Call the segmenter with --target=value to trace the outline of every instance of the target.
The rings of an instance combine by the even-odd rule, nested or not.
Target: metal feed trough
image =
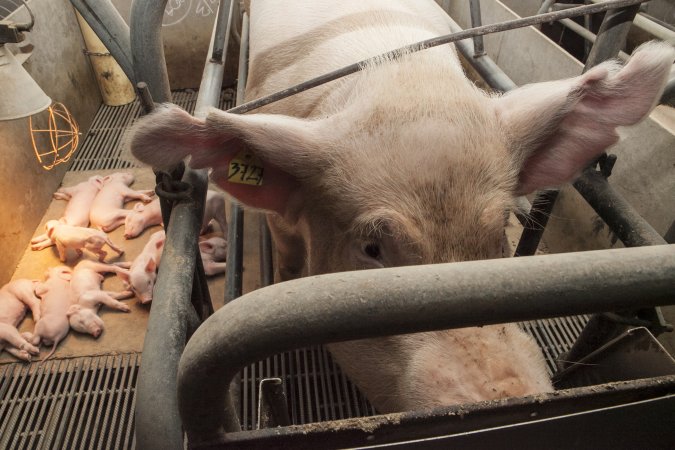
[[[617,448],[663,448],[675,442],[675,363],[652,336],[668,329],[657,306],[675,303],[675,250],[607,182],[613,160],[609,155],[587,169],[573,185],[626,246],[635,248],[364,271],[305,278],[267,287],[242,296],[243,210],[234,204],[229,215],[226,305],[214,314],[196,246],[207,186],[207,173],[181,166],[168,173],[156,173],[167,233],[167,243],[157,281],[138,380],[136,404],[136,442],[138,448],[183,449],[185,431],[190,448],[286,448],[292,445],[308,448],[365,447],[439,448],[454,445],[502,446],[506,439],[533,447],[611,446]],[[562,342],[569,350],[565,359],[583,364],[559,368],[553,378],[559,390],[554,393],[380,416],[340,374],[322,347],[306,347],[336,341],[429,330],[551,318],[520,324],[537,337]],[[162,17],[167,1],[135,0],[128,29],[110,3],[71,0],[136,84],[146,112],[156,103],[172,101],[160,33]],[[593,44],[585,69],[619,54],[641,0],[614,0],[561,10],[511,22],[481,26],[479,1],[470,1],[473,28],[411,46],[416,50],[453,41],[468,63],[496,90],[508,91],[516,86],[483,51],[481,35],[605,11],[605,18],[597,35],[584,34]],[[247,69],[248,17],[239,13],[238,2],[221,1],[194,113],[203,118],[207,107],[218,105],[229,39],[234,36],[240,44],[237,104],[230,112],[242,113],[359,70],[359,63],[255,102],[242,104]],[[557,193],[549,191],[536,197],[529,215],[519,216],[525,228],[516,255],[534,255]],[[261,235],[261,279],[264,287],[273,281],[271,238],[263,223]],[[291,377],[292,369],[314,377],[314,394],[322,392],[322,401],[308,399],[300,381],[275,378],[275,374]],[[559,353],[544,349],[553,373]],[[382,295],[389,297],[386,309],[374,306]],[[259,413],[254,421],[248,417],[252,409]],[[351,280],[348,286],[338,281],[346,276]],[[241,18],[241,34],[235,31]],[[324,418],[341,419],[317,423]]]

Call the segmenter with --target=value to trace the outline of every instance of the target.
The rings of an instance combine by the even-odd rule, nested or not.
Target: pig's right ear
[[[66,316],[69,317],[76,313],[81,309],[81,305],[77,304],[73,304],[72,306],[71,304],[66,313]]]
[[[570,181],[582,170],[618,140],[617,127],[633,125],[647,116],[660,97],[675,58],[675,49],[668,43],[649,43],[637,48],[627,65],[623,67],[611,61],[599,65],[580,76],[565,80],[532,84],[514,90],[495,100],[497,113],[503,127],[507,143],[513,153],[516,167],[519,171],[517,194],[522,195],[539,189],[557,186]]]
[[[176,106],[166,105],[138,121],[130,133],[129,142],[132,153],[141,161],[158,168],[170,168],[191,154],[190,166],[194,168],[213,168],[212,179],[226,191],[246,205],[256,208],[274,211],[283,215],[287,213],[291,203],[297,202],[293,197],[303,179],[317,175],[329,163],[326,152],[328,145],[322,138],[324,124],[322,120],[308,120],[280,115],[262,114],[246,115],[230,114],[213,108],[205,120],[196,119]],[[255,163],[248,166],[256,172],[245,180],[237,179],[230,163],[253,157],[262,167],[262,181],[257,183],[259,171]]]

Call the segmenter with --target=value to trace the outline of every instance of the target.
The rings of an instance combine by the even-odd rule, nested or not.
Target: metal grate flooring
[[[135,447],[134,426],[135,391],[140,359],[138,354],[121,355],[54,360],[39,364],[28,365],[21,363],[8,364],[0,367],[0,449],[131,449]]]
[[[41,365],[8,364],[0,367],[0,448],[24,449],[55,448],[81,449],[90,448],[135,449],[134,426],[135,386],[141,355],[126,355],[49,361]],[[375,410],[343,374],[323,347],[314,347],[276,355],[245,368],[240,375],[241,390],[239,400],[241,424],[245,430],[257,428],[259,385],[262,379],[276,377],[283,379],[291,422],[297,424],[373,415]],[[122,169],[135,166],[133,162],[124,159],[122,144],[124,132],[142,112],[138,101],[121,107],[102,106],[96,115],[89,131],[70,169],[76,171],[111,169]],[[558,355],[568,350],[588,319],[587,315],[525,322],[519,325],[535,338],[545,354],[549,373],[555,373]],[[174,102],[190,112],[194,111],[196,91],[173,92]],[[232,93],[224,90],[220,107],[225,110],[231,106]]]
[[[137,99],[127,105],[119,106],[112,106],[102,105],[95,116],[88,132],[80,148],[76,153],[69,171],[79,171],[117,169],[124,169],[138,166],[129,155],[125,155],[124,144],[124,133],[143,112],[140,103]],[[172,91],[172,101],[187,111],[192,114],[196,104],[197,94],[194,90]],[[233,90],[224,90],[221,96],[219,107],[223,109],[232,108]]]

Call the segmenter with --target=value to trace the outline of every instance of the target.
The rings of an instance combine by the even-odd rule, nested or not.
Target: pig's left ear
[[[667,43],[649,43],[638,48],[625,67],[621,68],[616,62],[610,61],[597,66],[580,76],[571,79],[527,85],[517,89],[495,100],[497,112],[515,159],[516,167],[520,169],[518,194],[526,194],[539,189],[560,185],[570,181],[584,168],[618,140],[617,127],[635,124],[647,116],[660,97],[675,57],[675,49]]]
[[[137,122],[130,135],[129,142],[132,152],[139,160],[158,168],[172,167],[191,154],[190,166],[194,168],[213,168],[212,179],[226,191],[246,205],[285,214],[289,206],[290,198],[297,189],[300,180],[320,173],[327,163],[325,152],[327,146],[321,138],[322,132],[320,122],[279,115],[264,114],[244,115],[231,114],[215,109],[211,110],[206,120],[196,119],[174,105],[165,105]],[[241,172],[243,163],[248,161],[246,173]],[[231,162],[239,164],[234,167]]]

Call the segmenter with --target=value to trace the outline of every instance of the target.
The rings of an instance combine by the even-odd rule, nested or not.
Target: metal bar
[[[538,256],[370,270],[348,273],[340,273],[308,277],[256,290],[226,305],[209,318],[192,337],[185,349],[179,365],[178,396],[183,425],[192,443],[222,438],[225,432],[238,430],[236,410],[232,404],[227,389],[232,378],[243,366],[266,356],[302,346],[398,334],[529,320],[573,314],[590,313],[672,303],[675,289],[675,245],[667,245]],[[382,301],[382,292],[387,292],[386,301]]]
[[[480,6],[480,0],[470,0],[470,11],[472,28],[478,27],[482,25],[482,20]],[[474,57],[478,57],[485,54],[483,39],[483,35],[478,35],[473,37],[474,51]]]
[[[612,230],[627,247],[667,244],[666,242],[655,229],[645,221],[619,193],[612,187],[601,173],[593,169],[587,169],[573,185],[586,200],[589,204],[610,226]]]
[[[612,9],[607,11],[597,34],[597,39],[592,48],[585,64],[584,71],[585,72],[596,65],[609,59],[616,57],[623,48],[629,31],[635,17],[639,9],[640,5],[638,4],[620,9]]]
[[[126,23],[110,0],[99,0],[95,1],[83,0],[70,0],[73,6],[85,20],[105,46],[116,61],[133,84],[135,80],[134,66],[132,63],[132,56],[130,38],[130,30]],[[162,7],[162,15],[164,10]]]
[[[161,36],[161,27],[167,0],[134,0],[131,5],[130,20],[130,40],[131,56],[136,82],[141,81],[146,82],[154,100],[158,103],[170,102],[172,98],[169,83],[163,44]]]
[[[665,41],[673,42],[675,39],[675,32],[653,21],[641,14],[638,14],[634,20],[634,25],[638,28],[650,34],[656,38]],[[593,3],[597,4],[604,3],[604,0],[589,0]]]
[[[244,218],[243,208],[237,203],[233,201],[230,208],[230,222],[228,225],[228,240],[226,275],[226,288],[224,301],[227,303],[242,295],[243,248]],[[249,19],[247,13],[244,13],[242,19],[242,31],[240,41],[240,46],[236,101],[237,106],[244,101],[246,83],[248,72]]]
[[[536,14],[539,15],[548,12],[548,11],[556,1],[557,0],[543,0],[542,4]]]
[[[183,436],[176,395],[177,370],[179,359],[187,338],[188,328],[187,317],[191,307],[190,302],[193,292],[193,282],[200,283],[195,277],[196,260],[199,256],[197,242],[203,216],[203,206],[208,183],[207,170],[193,170],[186,168],[182,180],[193,187],[187,198],[174,204],[166,231],[167,237],[153,296],[153,304],[144,343],[143,360],[138,377],[136,411],[136,436],[138,448],[149,449],[183,449]],[[219,105],[223,70],[223,60],[214,60],[209,58],[206,63],[195,110],[196,117],[205,117],[208,107]],[[212,41],[217,35],[227,39],[229,34],[218,32],[219,28],[226,27],[229,31],[232,18],[232,0],[220,4],[219,8],[225,8],[230,12],[227,23],[217,22],[212,37],[211,48],[217,47]],[[158,99],[150,78],[143,78],[148,81],[153,98]],[[142,11],[134,6],[139,2],[145,5],[146,1],[135,1],[131,11]],[[159,22],[150,22],[159,27]]]
[[[145,114],[148,114],[154,110],[155,105],[146,82],[140,82],[136,84],[136,91],[140,102],[144,110]]]
[[[258,218],[259,224],[259,243],[260,265],[260,281],[261,287],[264,287],[273,284],[274,280],[274,276],[271,234],[264,214],[260,214]]]
[[[555,21],[566,18],[606,11],[613,8],[620,8],[640,4],[643,0],[615,0],[611,1],[605,1],[600,4],[587,5],[562,11],[558,11],[525,18],[516,19],[495,24],[486,25],[461,31],[415,43],[350,65],[272,94],[246,103],[231,109],[227,112],[236,113],[245,113],[304,91],[357,72],[383,58],[396,59],[402,55],[458,41],[476,36],[500,32]]]
[[[592,32],[583,26],[577,23],[570,19],[563,19],[558,22],[583,38],[587,41],[594,44],[597,38],[596,34]],[[619,51],[618,55],[619,58],[625,61],[629,59],[629,55],[623,51]]]

